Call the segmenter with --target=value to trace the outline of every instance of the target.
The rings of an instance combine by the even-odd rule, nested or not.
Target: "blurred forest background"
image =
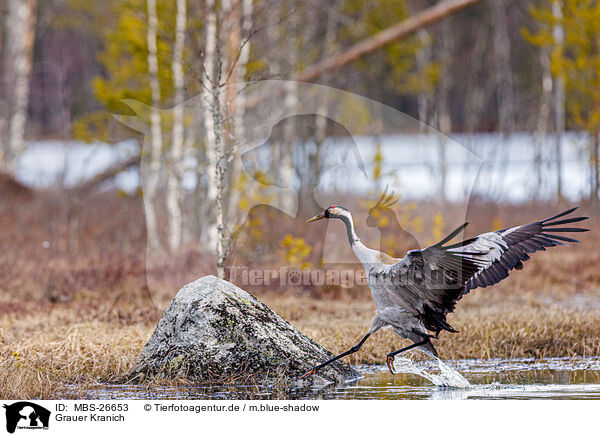
[[[559,132],[563,129],[593,129],[597,73],[598,5],[593,1],[477,1],[467,8],[419,30],[403,40],[383,47],[332,73],[313,80],[359,93],[405,112],[445,132]],[[2,0],[3,119],[26,106],[26,139],[69,138],[116,140],[130,136],[127,132],[116,132],[110,114],[127,112],[120,100],[128,97],[153,104],[148,39],[152,21],[147,8],[155,3],[142,0],[116,0],[100,4],[79,0]],[[440,2],[420,0],[380,0],[373,2],[338,0],[324,4],[308,1],[234,1],[218,2],[189,0],[185,3],[183,52],[176,53],[178,2],[156,0],[156,65],[160,91],[157,103],[162,107],[174,107],[177,95],[173,62],[182,62],[184,99],[200,93],[211,7],[216,15],[218,45],[223,55],[237,55],[241,44],[248,39],[247,52],[236,62],[242,70],[235,79],[292,78],[294,74],[418,13]]]
[[[504,225],[507,203],[539,202],[548,205],[575,200],[594,208],[599,199],[600,61],[600,3],[595,1],[380,0],[372,2],[337,0],[324,4],[306,0],[117,0],[105,3],[76,0],[2,0],[0,128],[3,210],[9,228],[19,222],[30,232],[9,232],[3,238],[32,240],[36,226],[24,216],[46,218],[36,244],[72,257],[84,250],[88,256],[107,244],[126,257],[147,243],[147,261],[154,253],[161,266],[176,258],[182,270],[208,270],[215,260],[218,273],[224,277],[226,264],[286,264],[303,267],[322,265],[322,230],[302,226],[301,221],[322,207],[313,197],[316,186],[352,207],[357,215],[379,229],[379,242],[390,254],[401,255],[405,250],[392,242],[408,231],[423,245],[440,237],[470,209],[487,227]],[[266,143],[266,162],[250,138],[249,113],[265,103],[245,88],[266,79],[285,79],[277,102],[292,113],[301,100],[299,81],[325,85],[368,97],[419,121],[391,123],[386,114],[360,104],[347,104],[342,115],[370,144],[349,137],[345,127],[329,118],[326,105],[314,111],[320,115],[292,116],[275,125]],[[327,158],[353,148],[368,181],[358,188],[337,175],[326,174],[332,165]],[[455,159],[458,151],[446,137],[499,165],[455,187],[473,162]],[[385,187],[391,185],[400,199],[391,220],[371,208]],[[504,186],[515,195],[468,188],[472,184]],[[51,168],[48,177],[36,178],[30,168]],[[515,174],[511,158],[528,162]],[[72,175],[76,165],[93,168]],[[411,159],[427,148],[419,162]],[[420,164],[430,172],[414,172]]]
[[[145,244],[161,266],[176,258],[182,270],[208,270],[214,260],[222,277],[227,264],[287,263],[299,267],[322,264],[322,230],[301,226],[302,220],[324,206],[314,200],[317,185],[379,229],[379,245],[395,256],[407,251],[392,241],[409,231],[421,245],[432,242],[479,204],[488,204],[475,214],[482,222],[481,230],[507,222],[501,204],[537,201],[549,206],[566,201],[584,202],[593,208],[599,199],[600,61],[600,3],[595,1],[378,0],[374,2],[337,0],[323,4],[309,0],[117,0],[103,3],[78,0],[2,0],[0,128],[3,212],[9,227],[19,223],[27,229],[41,228],[23,217],[45,217],[36,245],[41,244],[72,258],[84,250],[88,256],[108,244],[120,253],[139,252]],[[266,164],[250,138],[249,112],[264,105],[260,96],[245,91],[249,85],[267,79],[286,79],[276,102],[293,113],[300,100],[298,81],[326,85],[364,96],[414,118],[415,122],[390,122],[381,110],[347,103],[342,115],[370,144],[349,138],[345,127],[329,118],[326,105],[314,109],[320,115],[292,116],[274,126],[267,141]],[[368,181],[357,188],[341,176],[328,174],[328,157],[353,148]],[[391,186],[401,199],[391,220],[371,209],[385,186]],[[474,183],[478,168],[469,159],[457,160],[458,144],[481,155],[486,169]],[[35,231],[6,233],[11,246],[16,234],[30,242]],[[473,183],[490,187],[494,189],[468,191]],[[31,169],[48,172],[44,178]],[[514,173],[514,160],[522,169]],[[15,201],[28,204],[14,208]]]

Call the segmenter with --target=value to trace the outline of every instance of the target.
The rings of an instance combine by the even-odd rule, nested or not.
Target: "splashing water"
[[[453,371],[440,376],[439,361],[431,359],[424,361],[409,362],[397,356],[397,369],[405,372],[405,377],[395,377],[389,374],[385,365],[360,365],[356,368],[363,376],[360,380],[350,383],[331,384],[325,387],[285,389],[271,385],[191,385],[157,386],[96,384],[84,388],[75,384],[67,387],[68,396],[105,400],[116,399],[155,399],[159,400],[178,399],[291,399],[295,400],[326,399],[423,399],[446,400],[481,399],[573,399],[600,400],[600,356],[586,357],[556,357],[543,359],[527,358],[505,359],[469,359],[453,361],[449,366],[468,376],[471,386],[466,388],[446,387],[461,385],[455,381]],[[436,380],[423,376],[423,370],[434,373]],[[461,386],[469,386],[463,381]]]
[[[460,373],[451,368],[438,358],[435,358],[437,361],[439,369],[439,374],[433,374],[419,367],[410,359],[402,357],[397,357],[394,362],[394,370],[398,373],[408,373],[418,375],[428,380],[437,386],[459,388],[467,388],[471,386],[467,379],[463,377]]]

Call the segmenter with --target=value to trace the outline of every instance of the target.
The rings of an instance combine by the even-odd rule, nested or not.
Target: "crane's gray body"
[[[446,315],[454,310],[457,301],[473,288],[490,286],[506,278],[512,269],[521,269],[531,253],[578,240],[553,233],[585,232],[589,229],[568,227],[561,225],[584,221],[587,217],[557,219],[573,212],[578,208],[573,208],[546,219],[525,225],[487,233],[456,243],[449,243],[466,228],[467,223],[460,226],[438,243],[421,250],[409,250],[401,260],[367,247],[356,236],[352,216],[348,210],[340,206],[333,205],[306,222],[335,218],[344,222],[351,247],[365,269],[373,298],[377,306],[376,314],[366,335],[352,348],[312,368],[302,378],[309,377],[322,368],[347,355],[357,352],[370,335],[383,327],[391,326],[399,336],[412,340],[413,344],[388,354],[387,364],[393,375],[393,359],[397,354],[417,346],[427,354],[438,356],[428,331],[435,332],[436,339],[441,330],[456,332],[446,321]],[[389,206],[385,191],[380,200]]]
[[[378,309],[367,333],[371,334],[383,327],[391,326],[399,336],[417,343],[430,337],[428,330],[438,334],[442,330],[456,332],[446,321],[446,315],[454,310],[456,302],[472,289],[492,285],[507,277],[511,269],[522,269],[522,262],[530,258],[527,254],[569,242],[580,242],[573,239],[548,233],[586,231],[588,229],[560,227],[555,226],[581,221],[587,217],[570,218],[558,221],[556,219],[572,212],[577,208],[569,210],[550,218],[529,224],[486,233],[456,244],[443,246],[464,230],[466,223],[458,228],[439,243],[421,250],[410,250],[401,260],[364,246],[356,234],[350,211],[338,206],[333,206],[327,210],[331,217],[339,218],[345,223],[349,241],[355,254],[365,269],[373,298]],[[430,341],[418,348],[429,354],[438,355]]]
[[[376,314],[367,333],[372,334],[381,328],[391,326],[400,337],[416,342],[422,341],[428,334],[424,324],[416,315],[409,310],[412,302],[406,300],[405,296],[409,295],[402,286],[391,287],[383,280],[386,269],[400,261],[375,250],[368,248],[357,238],[352,244],[353,251],[364,267],[373,299],[377,307]],[[437,354],[433,348],[432,343],[418,347],[432,356]]]

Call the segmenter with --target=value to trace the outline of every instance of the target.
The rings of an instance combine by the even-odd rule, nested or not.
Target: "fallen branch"
[[[327,72],[352,62],[387,45],[405,38],[420,29],[429,25],[482,0],[444,0],[433,6],[428,8],[407,19],[360,42],[340,53],[308,67],[303,70],[292,75],[290,80],[307,82],[318,78]],[[254,108],[261,100],[260,95],[249,95],[246,108]]]
[[[139,165],[140,161],[140,155],[135,155],[121,162],[119,162],[111,166],[103,172],[80,184],[71,189],[71,191],[78,196],[86,195],[102,183],[114,177],[123,171],[128,169],[131,167]]]
[[[338,54],[323,61],[308,67],[293,76],[293,80],[304,81],[308,81],[313,80],[319,77],[327,71],[343,66],[379,49],[386,45],[407,37],[421,28],[428,26],[452,14],[480,1],[481,0],[445,0],[410,17],[405,20],[370,37],[356,44],[350,48]]]

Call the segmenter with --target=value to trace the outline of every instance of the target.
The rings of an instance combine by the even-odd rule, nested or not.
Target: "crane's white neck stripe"
[[[357,236],[355,231],[351,214],[348,211],[340,210],[339,214],[339,218],[343,221],[346,226],[347,231],[347,235],[350,243],[352,245],[359,240],[358,236]]]

